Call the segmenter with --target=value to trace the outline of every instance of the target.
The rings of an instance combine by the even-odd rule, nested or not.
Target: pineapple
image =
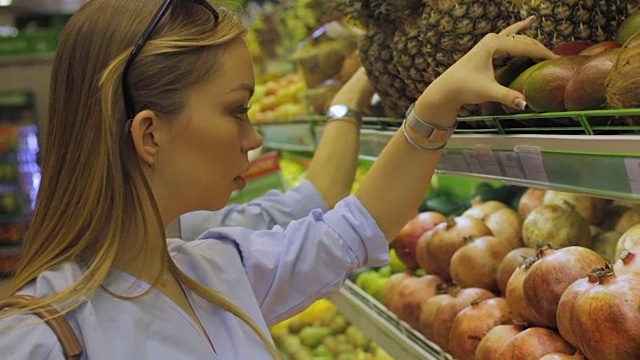
[[[430,0],[432,6],[426,8],[422,15],[422,32],[431,51],[427,59],[432,69],[433,79],[438,76],[470,50],[478,41],[488,33],[500,31],[517,20],[517,10],[514,4],[500,0],[488,0],[484,1],[472,0]]]
[[[620,22],[624,20],[628,15],[640,8],[640,0],[617,0],[616,2],[617,10],[617,14]]]
[[[535,15],[537,20],[527,34],[540,41],[545,45],[551,48],[563,42],[575,40],[588,40],[596,43],[613,39],[617,28],[621,22],[619,18],[619,7],[626,7],[627,1],[621,0],[616,1],[608,0],[523,0],[521,8],[522,17]],[[623,2],[625,6],[617,5]]]
[[[408,107],[412,100],[407,93],[407,86],[404,80],[400,75],[393,57],[393,50],[390,46],[394,36],[395,32],[384,26],[371,27],[361,41],[360,48],[361,61],[374,88],[380,97],[384,111],[386,116],[395,117],[401,117]]]
[[[501,0],[428,0],[424,7],[420,18],[416,21],[405,21],[404,35],[400,30],[396,35],[393,46],[396,50],[396,60],[400,72],[405,80],[413,86],[409,87],[418,97],[420,93],[415,90],[416,86],[420,92],[471,49],[482,37],[491,32],[497,32],[516,21],[519,15],[515,5]],[[479,108],[475,106],[468,106],[463,109],[460,115],[465,116],[476,114]],[[420,44],[417,51],[415,44]]]
[[[392,47],[393,39],[404,16],[419,11],[422,0],[348,0],[344,1],[334,0],[335,8],[348,18],[354,20],[367,30],[361,41],[360,46],[361,61],[374,88],[381,99],[385,115],[393,117],[401,117],[413,99],[407,94],[407,84],[401,76],[394,60],[394,51]]]

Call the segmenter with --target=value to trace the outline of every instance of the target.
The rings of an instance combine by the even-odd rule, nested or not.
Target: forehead
[[[243,84],[247,84],[253,86],[254,82],[254,74],[252,57],[248,48],[244,40],[240,38],[229,43],[224,50],[221,57],[217,60],[220,66],[211,79],[202,85],[212,91],[217,95],[224,95],[230,91],[237,88]]]

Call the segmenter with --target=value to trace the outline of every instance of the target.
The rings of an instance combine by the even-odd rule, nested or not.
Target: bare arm
[[[332,121],[326,125],[321,139],[315,152],[306,178],[313,183],[327,204],[331,209],[340,200],[349,195],[355,176],[358,158],[360,129],[355,121]],[[371,98],[373,91],[369,84],[364,69],[360,69],[340,90],[333,99],[332,104],[345,104],[356,110],[362,110],[365,105]]]
[[[415,103],[415,111],[418,116],[433,125],[448,126],[454,124],[458,112],[462,105],[481,103],[485,101],[496,101],[512,107],[522,107],[524,96],[518,92],[504,87],[497,83],[494,76],[492,61],[493,55],[508,53],[515,56],[528,56],[534,58],[551,58],[556,56],[535,40],[519,35],[514,39],[511,35],[531,25],[532,18],[511,26],[499,34],[488,34],[480,43],[429,86]],[[421,199],[427,188],[440,156],[438,152],[429,152],[417,149],[407,142],[400,129],[384,149],[356,192],[357,197],[379,225],[388,240],[392,240],[402,227],[414,215]],[[441,144],[429,143],[407,127],[409,135],[415,141],[429,147],[434,148]]]

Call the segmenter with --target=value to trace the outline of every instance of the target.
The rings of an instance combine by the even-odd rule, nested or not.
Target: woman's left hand
[[[529,18],[512,25],[497,34],[488,34],[471,50],[445,72],[428,87],[418,100],[416,104],[416,109],[420,108],[422,103],[426,101],[430,103],[429,107],[433,108],[433,100],[437,99],[440,105],[448,109],[459,109],[462,105],[473,104],[478,104],[489,101],[499,102],[513,108],[524,108],[526,101],[523,94],[503,86],[496,81],[493,64],[494,57],[503,55],[524,56],[536,59],[549,59],[559,57],[537,41],[529,37],[517,34],[531,25],[535,18]]]

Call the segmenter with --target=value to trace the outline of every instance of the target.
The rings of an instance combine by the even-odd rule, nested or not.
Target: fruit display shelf
[[[340,313],[347,318],[350,322],[358,327],[370,338],[381,346],[390,355],[396,359],[447,360],[453,360],[453,357],[442,350],[391,312],[387,308],[357,286],[352,281],[347,281],[341,290],[329,299],[340,309]]]
[[[618,110],[595,110],[591,111],[468,117],[459,119],[459,128],[443,152],[437,172],[443,174],[498,181],[509,184],[573,192],[600,197],[616,199],[640,200],[640,125],[628,125],[640,118],[640,109],[622,109]],[[261,124],[258,129],[264,137],[265,146],[275,149],[313,151],[322,133],[324,116],[310,116],[294,122]],[[402,119],[378,118],[365,118],[361,134],[360,157],[375,160],[401,123]]]

